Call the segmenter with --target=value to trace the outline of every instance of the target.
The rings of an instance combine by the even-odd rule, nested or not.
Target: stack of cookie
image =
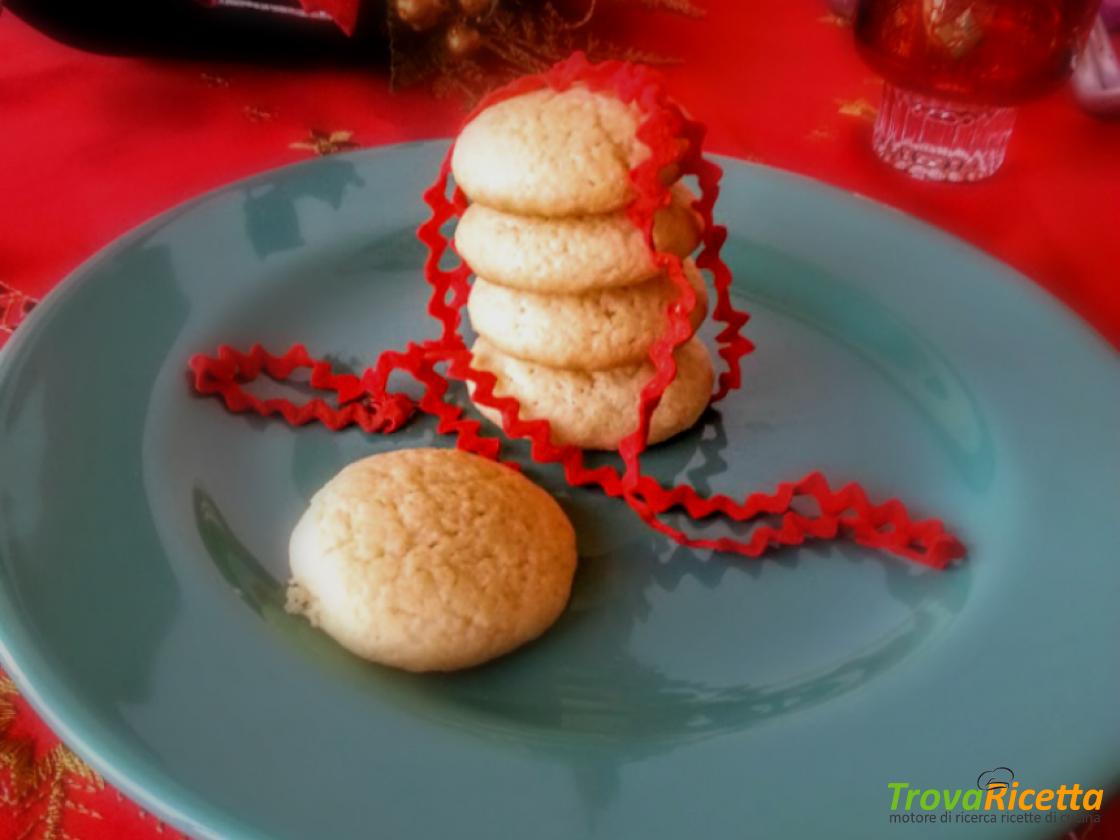
[[[613,97],[576,87],[564,91],[542,90],[510,98],[483,111],[464,128],[457,141],[451,165],[456,182],[471,201],[455,232],[455,248],[476,275],[467,309],[478,338],[473,347],[474,365],[497,376],[496,394],[517,398],[523,419],[549,419],[554,442],[589,449],[613,449],[636,428],[639,393],[653,373],[647,350],[666,328],[666,309],[677,294],[671,280],[654,265],[642,235],[624,213],[633,196],[630,172],[650,151],[636,138],[640,112]],[[713,382],[712,362],[705,346],[694,336],[677,350],[677,374],[652,418],[649,443],[660,442],[692,426],[708,404]],[[672,203],[655,217],[655,247],[685,257],[699,245],[702,223],[691,207],[693,195],[680,183],[672,185]],[[707,313],[706,285],[691,259],[684,266],[699,301],[692,315],[694,331]],[[497,412],[479,407],[493,421],[500,422]]]

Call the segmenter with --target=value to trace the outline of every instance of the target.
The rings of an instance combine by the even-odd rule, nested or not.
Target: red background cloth
[[[460,104],[415,90],[390,95],[386,79],[372,70],[289,70],[93,56],[52,43],[9,14],[0,16],[0,113],[4,113],[0,158],[0,343],[30,305],[80,262],[123,232],[172,205],[233,179],[303,158],[313,152],[291,146],[318,132],[348,131],[360,146],[450,135],[463,114]],[[992,180],[969,186],[920,184],[877,162],[868,143],[880,82],[854,54],[850,30],[817,0],[762,4],[709,0],[704,21],[636,11],[626,16],[626,42],[683,60],[666,71],[677,97],[710,126],[709,149],[800,172],[901,208],[981,247],[1048,289],[1120,348],[1120,122],[1102,122],[1080,112],[1066,90],[1022,109],[1004,169]],[[102,783],[64,750],[6,683],[0,682],[0,837],[152,838],[174,834]],[[1120,807],[1114,802],[1090,838],[1120,837]]]

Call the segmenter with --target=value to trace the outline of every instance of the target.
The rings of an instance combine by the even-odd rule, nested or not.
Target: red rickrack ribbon
[[[375,387],[375,368],[361,376],[334,373],[329,362],[313,359],[304,346],[297,344],[280,357],[272,354],[256,343],[247,354],[222,344],[216,358],[196,354],[188,364],[194,376],[193,387],[199,394],[219,396],[232,413],[254,413],[264,417],[279,415],[289,425],[300,426],[317,421],[336,431],[355,424],[368,433],[392,433],[405,424],[414,412],[414,404],[405,395],[387,393]],[[262,371],[275,381],[288,381],[298,369],[309,369],[309,386],[316,390],[333,392],[337,401],[332,405],[318,396],[299,406],[286,398],[261,398],[246,392],[242,385],[256,380]]]
[[[470,268],[463,262],[448,270],[439,266],[450,244],[440,228],[464,211],[468,200],[457,187],[449,192],[451,150],[446,154],[436,182],[423,194],[432,214],[417,232],[429,251],[423,270],[432,290],[427,312],[443,326],[440,337],[396,351],[386,351],[361,376],[334,373],[328,363],[313,359],[301,344],[276,357],[256,344],[247,355],[223,346],[216,357],[196,356],[190,362],[196,391],[220,396],[231,411],[279,416],[292,426],[318,421],[335,430],[355,423],[367,432],[391,433],[409,419],[415,407],[437,418],[437,432],[455,435],[457,447],[497,460],[502,441],[481,433],[482,424],[445,399],[450,380],[471,384],[474,403],[499,411],[505,436],[528,440],[533,461],[559,464],[573,486],[597,486],[610,496],[622,499],[650,526],[680,544],[756,557],[773,547],[799,545],[809,539],[829,540],[843,537],[939,569],[965,554],[962,544],[936,519],[914,521],[900,500],[874,504],[855,482],[834,491],[820,472],[738,500],[723,494],[703,495],[687,484],[667,487],[641,471],[640,457],[646,446],[650,418],[677,371],[673,351],[691,337],[690,314],[698,302],[677,255],[656,250],[652,235],[654,214],[671,200],[660,174],[668,167],[697,179],[701,194],[693,207],[703,219],[703,247],[696,264],[711,273],[716,296],[712,317],[723,325],[715,340],[723,363],[713,401],[719,400],[741,385],[740,362],[754,347],[741,333],[749,315],[737,309],[730,300],[731,272],[719,255],[728,231],[712,219],[722,170],[700,153],[705,129],[668,98],[660,75],[646,67],[620,62],[589,63],[580,52],[542,74],[523,77],[486,97],[468,118],[504,99],[547,88],[563,91],[575,84],[611,94],[643,115],[636,135],[651,153],[630,172],[635,197],[627,209],[628,218],[643,232],[653,260],[673,282],[679,295],[668,307],[666,329],[648,351],[655,372],[641,390],[636,429],[619,444],[623,471],[610,466],[587,467],[582,449],[553,444],[548,420],[521,418],[517,399],[495,395],[496,376],[472,366],[472,355],[461,336],[462,309],[470,292]],[[334,395],[333,404],[316,396],[300,406],[282,398],[259,399],[242,388],[262,373],[283,381],[299,368],[310,369],[310,387]],[[717,516],[754,526],[748,537],[693,538],[661,518],[676,508],[695,521]],[[418,403],[386,389],[393,371],[407,372],[425,387]],[[435,368],[446,364],[443,376]]]

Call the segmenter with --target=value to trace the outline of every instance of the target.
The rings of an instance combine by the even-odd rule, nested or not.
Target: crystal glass
[[[1073,60],[1087,36],[1101,0],[859,0],[854,21],[855,39],[865,60],[887,80],[873,135],[874,149],[883,160],[919,179],[972,182],[992,175],[1002,164],[1014,123],[1016,105],[1050,91],[1070,75]]]

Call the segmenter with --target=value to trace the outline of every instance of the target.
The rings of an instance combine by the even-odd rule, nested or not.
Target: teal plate
[[[902,495],[917,513],[942,517],[969,546],[968,562],[940,574],[845,544],[788,549],[758,563],[680,549],[646,529],[622,504],[566,487],[552,468],[528,471],[558,496],[579,530],[581,564],[570,609],[541,641],[489,666],[449,676],[413,676],[362,663],[281,609],[288,533],[314,490],[347,462],[380,449],[450,444],[423,418],[392,437],[333,432],[232,415],[188,390],[187,357],[222,343],[284,347],[295,341],[358,368],[386,349],[432,335],[414,230],[424,214],[419,195],[436,170],[443,144],[414,144],[319,160],[236,183],[158,218],[91,259],[31,315],[0,360],[0,628],[6,667],[47,722],[111,781],[189,834],[223,838],[596,838],[894,837],[888,783],[970,789],[983,769],[1011,767],[1024,785],[1115,787],[1120,780],[1120,563],[1120,367],[1115,352],[1028,281],[960,243],[885,208],[794,176],[729,160],[719,214],[732,231],[726,255],[758,349],[745,363],[745,385],[697,428],[647,458],[658,477],[736,494],[821,468],[836,480],[860,480],[877,496]],[[1052,837],[1054,825],[908,825],[907,836]]]

